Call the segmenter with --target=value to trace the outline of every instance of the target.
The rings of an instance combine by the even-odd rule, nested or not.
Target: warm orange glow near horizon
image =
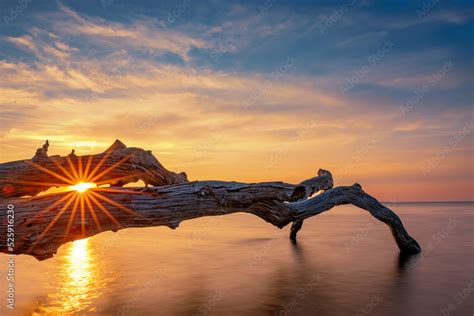
[[[472,109],[470,59],[460,52],[468,51],[470,41],[446,38],[450,43],[428,36],[437,53],[427,59],[427,47],[396,39],[404,29],[409,37],[415,25],[428,34],[432,23],[440,23],[439,27],[467,27],[470,17],[460,13],[453,18],[418,19],[416,24],[406,21],[396,27],[392,24],[380,32],[367,29],[337,32],[353,24],[335,23],[332,36],[322,36],[310,14],[291,13],[292,17],[276,26],[283,11],[277,10],[253,17],[254,8],[239,7],[229,24],[175,23],[164,28],[154,17],[132,15],[122,21],[111,18],[105,11],[58,4],[53,14],[23,10],[32,17],[16,21],[24,27],[7,28],[0,39],[3,48],[0,60],[0,163],[28,158],[47,139],[55,145],[49,155],[63,155],[73,149],[82,155],[101,152],[118,138],[128,146],[150,150],[165,167],[176,172],[185,172],[193,180],[209,179],[248,182],[281,181],[295,183],[314,176],[319,168],[330,170],[335,178],[335,185],[351,185],[356,182],[376,198],[403,201],[447,201],[474,200],[473,138],[474,118]],[[361,28],[370,27],[365,23],[358,23]]]

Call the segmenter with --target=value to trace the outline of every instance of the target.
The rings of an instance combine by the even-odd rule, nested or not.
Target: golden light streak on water
[[[81,239],[67,245],[65,251],[60,254],[58,259],[60,263],[57,271],[53,272],[57,279],[57,286],[53,292],[49,294],[46,302],[32,315],[70,315],[78,312],[93,311],[90,307],[94,299],[98,298],[103,292],[107,285],[107,278],[104,277],[104,268],[93,247],[89,239]]]

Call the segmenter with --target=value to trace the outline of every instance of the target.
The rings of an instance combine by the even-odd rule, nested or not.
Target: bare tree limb
[[[305,200],[314,194],[319,191],[325,191],[333,187],[333,180],[332,176],[330,172],[326,170],[321,169],[317,172],[319,176],[327,176],[328,181],[324,183],[320,183],[319,185],[312,185],[306,181],[305,181],[301,184],[305,184],[305,182],[308,184],[309,189],[306,190],[306,195],[300,200]],[[292,224],[290,231],[290,237],[291,241],[295,243],[298,231],[301,230],[303,223],[303,219],[298,219],[300,220],[295,220]]]
[[[185,173],[177,173],[169,171],[155,158],[151,152],[138,148],[127,148],[121,141],[117,140],[103,153],[92,155],[76,156],[73,150],[68,156],[47,156],[49,144],[48,140],[43,147],[37,150],[35,155],[32,159],[9,162],[0,164],[0,198],[26,196],[33,196],[52,187],[68,186],[80,182],[95,182],[99,184],[110,184],[114,186],[120,186],[141,180],[148,184],[155,186],[183,183],[188,181]],[[86,174],[91,176],[89,180],[85,178]]]

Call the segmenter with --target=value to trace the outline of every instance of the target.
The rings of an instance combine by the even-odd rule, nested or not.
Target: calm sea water
[[[473,315],[474,311],[474,215],[472,203],[403,203],[390,206],[400,215],[408,230],[424,248],[423,254],[408,258],[401,258],[388,228],[363,211],[351,206],[340,207],[305,221],[297,246],[288,241],[288,228],[280,230],[251,215],[243,214],[204,218],[185,222],[175,231],[163,227],[122,230],[116,233],[107,232],[88,239],[64,245],[55,258],[40,262],[28,256],[16,256],[16,308],[14,312],[7,311],[3,297],[0,315],[294,315]],[[5,297],[5,265],[1,263],[2,292]],[[7,256],[2,254],[0,260],[5,263]]]

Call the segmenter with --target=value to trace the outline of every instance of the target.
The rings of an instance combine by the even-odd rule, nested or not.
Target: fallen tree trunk
[[[91,189],[85,194],[70,192],[25,199],[9,199],[8,203],[15,206],[15,242],[14,253],[32,255],[41,260],[51,257],[62,244],[69,241],[94,235],[103,231],[132,227],[144,227],[165,225],[174,229],[183,221],[204,216],[224,215],[239,212],[245,212],[253,214],[276,226],[281,228],[294,221],[300,221],[328,210],[335,206],[350,203],[368,211],[376,218],[387,224],[391,229],[395,240],[401,251],[408,253],[416,253],[420,251],[420,246],[407,232],[398,216],[362,190],[358,184],[347,187],[336,187],[305,201],[297,202],[286,202],[300,198],[301,186],[278,182],[249,184],[232,182],[205,181],[143,189],[118,188]],[[7,252],[6,234],[2,234],[0,238],[1,252]],[[6,229],[6,216],[2,216],[2,232]],[[6,210],[8,205],[2,203],[1,209]]]
[[[345,204],[352,204],[368,211],[371,215],[388,225],[400,250],[405,253],[418,253],[421,249],[417,242],[408,234],[398,216],[362,190],[361,186],[357,184],[347,187],[333,187],[333,180],[330,172],[321,169],[317,176],[295,185],[281,182],[246,183],[215,181],[204,181],[188,182],[184,177],[173,178],[178,174],[172,173],[171,179],[179,184],[140,188],[127,188],[117,187],[89,189],[83,193],[75,191],[24,198],[13,198],[3,199],[0,205],[1,212],[0,225],[0,252],[31,255],[40,260],[52,257],[61,245],[69,241],[95,235],[101,232],[110,230],[114,231],[129,227],[168,226],[174,230],[182,221],[200,217],[223,215],[239,212],[251,213],[280,228],[293,222],[290,237],[294,241],[304,219],[331,209],[335,206]],[[11,248],[11,241],[5,232],[9,230],[14,230],[14,244]],[[14,221],[8,216],[6,210],[14,209]],[[311,198],[317,191],[325,191]]]

